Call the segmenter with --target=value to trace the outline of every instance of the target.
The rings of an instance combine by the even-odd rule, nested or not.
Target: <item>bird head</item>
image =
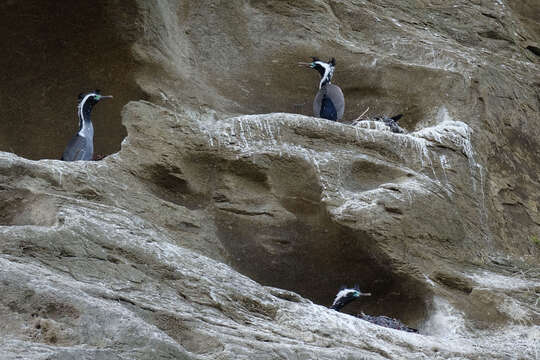
[[[342,287],[336,296],[331,308],[338,311],[347,304],[354,300],[355,300],[363,296],[371,296],[371,293],[365,293],[361,292],[357,285],[353,288],[348,288]]]
[[[301,62],[298,63],[299,65],[314,69],[318,71],[321,77],[321,81],[319,87],[320,88],[325,84],[330,82],[333,75],[336,62],[335,58],[331,58],[328,62],[325,62],[316,57],[312,57],[313,61],[309,63]]]
[[[78,99],[79,99],[79,103],[85,103],[87,102],[93,105],[100,101],[101,100],[107,98],[113,98],[113,96],[111,95],[101,95],[100,90],[95,90],[87,93],[83,93],[79,94]]]
[[[107,96],[101,95],[100,90],[97,90],[86,93],[79,94],[78,99],[79,97],[78,106],[78,114],[80,125],[81,127],[83,119],[89,119],[90,113],[94,105],[100,101],[105,98],[112,98],[111,94]]]

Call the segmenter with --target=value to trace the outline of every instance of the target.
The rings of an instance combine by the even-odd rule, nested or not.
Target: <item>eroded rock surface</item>
[[[121,118],[128,134],[119,152],[97,162],[31,161],[10,153],[0,153],[0,357],[10,359],[353,359],[405,358],[532,359],[538,356],[540,314],[538,310],[540,233],[539,194],[539,57],[529,48],[539,42],[535,1],[512,4],[503,1],[443,2],[330,1],[146,2],[97,2],[89,23],[105,16],[117,42],[115,64],[129,58],[127,86],[120,99],[136,99],[124,106]],[[308,116],[319,75],[298,69],[295,63],[312,55],[337,57],[336,81],[343,89],[347,102],[346,123],[339,124]],[[395,317],[420,330],[420,334],[409,334],[382,328],[326,308],[343,284],[357,285],[374,295],[352,304],[347,311]],[[383,123],[371,121],[348,124],[369,107],[370,115],[405,113],[399,124],[408,130],[405,134],[392,133]],[[35,12],[35,1],[1,5],[21,16]],[[37,158],[50,156],[38,147],[18,154]],[[25,117],[38,124],[37,112],[28,106]],[[15,120],[12,102],[1,117]],[[47,139],[61,150],[65,144],[53,135]],[[115,82],[104,76],[102,90]],[[32,88],[20,87],[17,93],[32,94]],[[3,150],[14,144],[4,135]],[[115,119],[109,128],[112,133],[119,123]]]

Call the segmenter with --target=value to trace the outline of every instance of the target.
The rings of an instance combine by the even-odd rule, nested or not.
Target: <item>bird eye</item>
[[[96,95],[95,97],[94,95],[94,99],[97,101],[99,101],[101,97],[100,95]]]

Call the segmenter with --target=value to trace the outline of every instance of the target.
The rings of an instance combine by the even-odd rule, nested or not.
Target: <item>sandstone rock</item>
[[[511,5],[501,1],[417,2],[357,1],[171,2],[97,2],[93,5],[41,6],[35,0],[0,4],[8,27],[30,18],[23,27],[10,32],[4,69],[14,69],[21,52],[35,62],[38,54],[58,53],[55,62],[12,72],[3,84],[6,95],[1,99],[2,149],[36,159],[59,155],[71,133],[62,129],[77,124],[68,114],[75,104],[62,100],[90,82],[115,95],[114,111],[103,109],[96,149],[112,154],[126,130],[120,151],[97,162],[32,161],[8,152],[0,153],[0,358],[5,359],[311,359],[410,358],[529,359],[538,355],[539,250],[533,239],[540,232],[539,195],[539,58],[526,48],[540,37],[532,12],[539,9],[533,0]],[[312,55],[337,57],[336,79],[348,99],[344,124],[308,117],[318,74],[298,70],[295,63]],[[392,331],[327,309],[340,285],[357,285],[374,295],[350,306],[349,311],[395,317],[420,330],[420,335]],[[409,132],[397,135],[375,121],[356,126],[347,124],[369,107],[370,115],[405,113],[400,123]],[[65,19],[41,36],[40,10],[51,19]],[[34,86],[39,75],[48,81],[49,87]],[[26,47],[19,41],[27,37],[34,40]],[[75,40],[63,49],[62,38]],[[69,79],[69,86],[54,85]]]

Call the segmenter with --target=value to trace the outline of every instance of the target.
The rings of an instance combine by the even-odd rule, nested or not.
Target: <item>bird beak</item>
[[[371,296],[371,293],[366,293],[358,292],[358,296],[357,294],[358,298],[360,296]]]
[[[302,67],[307,67],[311,68],[312,67],[312,63],[300,62],[298,62],[298,65]]]
[[[113,98],[113,96],[111,95],[107,95],[109,96],[101,96],[101,98]]]

